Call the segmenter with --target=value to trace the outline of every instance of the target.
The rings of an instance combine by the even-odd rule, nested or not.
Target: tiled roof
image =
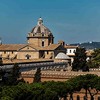
[[[39,33],[42,33],[50,35],[52,34],[50,30],[46,27],[43,25],[43,21],[41,17],[40,19],[39,17],[37,25],[32,29],[31,33],[35,33],[35,35]]]
[[[16,51],[25,46],[27,44],[3,44],[1,45],[0,46],[0,51],[10,51],[8,50],[12,51]]]
[[[41,50],[42,48],[42,47],[37,46],[33,44],[29,44],[29,46],[34,48],[38,50]]]
[[[66,45],[65,48],[75,48],[80,47],[78,46]]]
[[[45,47],[40,50],[54,50],[60,46],[60,44],[52,44],[50,45]]]
[[[22,49],[27,46],[29,46],[37,50],[54,50],[61,45],[59,44],[52,44],[48,46],[44,47],[40,47],[33,44],[3,44],[1,45],[0,46],[0,51],[17,51]]]
[[[33,44],[26,44],[26,45],[20,48],[19,51],[24,48],[28,46],[32,48],[37,50],[41,50],[41,47],[37,46]]]

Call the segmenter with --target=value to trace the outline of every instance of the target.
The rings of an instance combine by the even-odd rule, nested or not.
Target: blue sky
[[[3,43],[10,43],[8,44],[15,43],[26,43],[26,41],[27,33],[31,31],[31,30],[37,23],[38,18],[41,16],[44,21],[44,25],[48,27],[52,32],[55,38],[55,42],[56,44],[58,40],[64,40],[66,43],[67,44],[80,42],[79,43],[90,41],[100,41],[100,0],[0,0],[0,36],[2,39]]]

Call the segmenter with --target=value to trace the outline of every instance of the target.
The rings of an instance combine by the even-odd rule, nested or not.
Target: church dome
[[[45,36],[52,35],[51,31],[46,27],[43,25],[43,19],[40,17],[38,20],[37,25],[32,29],[31,33],[37,36],[37,35],[41,36],[40,35],[44,36],[43,35]]]
[[[41,47],[49,46],[49,45],[54,43],[54,39],[53,35],[49,29],[43,25],[43,19],[41,18],[39,18],[37,24],[32,30],[32,31],[28,33],[27,40],[28,44],[33,44],[38,46]]]
[[[60,54],[59,52],[55,58],[56,59],[69,59],[71,58],[64,53],[60,52]]]

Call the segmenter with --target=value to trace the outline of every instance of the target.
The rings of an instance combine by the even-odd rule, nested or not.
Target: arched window
[[[44,41],[42,41],[42,47],[44,47]]]
[[[46,36],[45,35],[42,31],[42,36]]]
[[[31,55],[27,54],[26,57],[26,59],[30,59]]]
[[[42,40],[42,47],[44,47],[44,40]]]
[[[75,53],[75,50],[72,52]]]

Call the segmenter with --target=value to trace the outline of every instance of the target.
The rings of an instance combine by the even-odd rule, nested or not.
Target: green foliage
[[[6,72],[4,70],[0,69],[0,78],[3,82],[4,80],[4,76]]]
[[[14,100],[14,99],[8,96],[4,96],[6,97],[1,97],[1,99],[0,100]]]
[[[98,68],[98,66],[94,61],[90,60],[87,62],[87,66],[90,68]]]
[[[17,84],[18,80],[18,79],[20,76],[20,72],[19,71],[20,69],[17,63],[15,63],[12,70],[11,71],[8,76],[8,78],[6,82],[6,84],[10,85],[15,84]]]
[[[95,83],[94,88],[99,91],[100,91],[100,77],[98,77],[94,79]]]
[[[55,91],[53,91],[49,88],[47,88],[44,95],[45,99],[46,100],[58,100],[57,92]]]
[[[34,82],[41,82],[41,68],[37,68],[37,70],[34,76]]]
[[[88,67],[86,63],[86,57],[87,59],[86,54],[85,52],[87,51],[83,48],[77,48],[75,54],[74,60],[72,66],[72,70],[75,71],[81,70],[84,71],[88,71]]]
[[[96,76],[98,75],[86,74],[88,75],[81,75],[73,78],[65,82],[56,82],[52,81],[48,82],[44,82],[34,83],[30,84],[21,82],[16,85],[8,86],[1,86],[0,89],[0,100],[58,100],[64,98],[65,98],[70,94],[71,97],[72,95],[75,91],[79,91],[83,88],[88,90],[89,92],[90,93],[91,93],[91,97],[93,98],[94,94],[92,93],[90,91],[90,90],[95,88],[97,92],[98,91],[100,90],[100,77]]]
[[[100,49],[95,49],[93,53],[92,54],[92,61],[91,59],[92,64],[90,64],[90,66],[91,68],[93,64],[94,66],[92,67],[98,68],[100,65]]]
[[[47,89],[47,88],[51,89],[51,90],[56,92],[59,97],[66,97],[68,92],[66,83],[62,82],[58,82],[50,81],[51,82],[46,82],[44,85],[45,88]]]
[[[85,89],[86,91],[85,95],[86,93],[86,98],[87,96],[87,91],[88,91],[91,97],[91,98],[95,98],[93,96],[98,93],[98,91],[100,88],[99,84],[100,86],[100,78],[96,75],[91,74],[87,74],[85,75],[81,75],[69,80],[70,81],[70,85],[73,86],[73,90],[76,91],[80,91],[81,89]],[[97,91],[94,93],[90,90],[93,90],[94,89]],[[74,85],[75,85],[75,86],[74,87]]]

